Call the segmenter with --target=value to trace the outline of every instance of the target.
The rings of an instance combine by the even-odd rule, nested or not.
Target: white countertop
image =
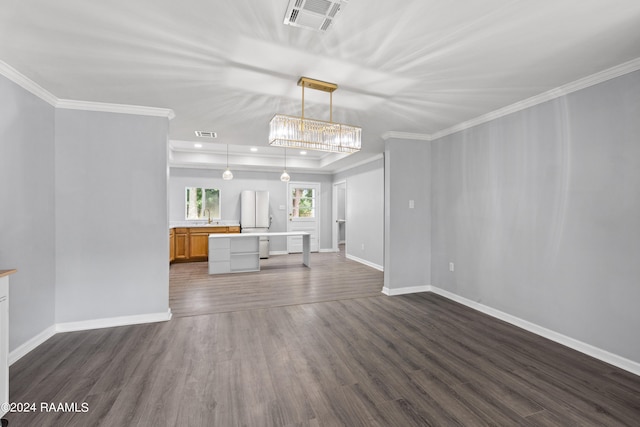
[[[205,220],[206,221],[198,220],[192,221],[171,221],[169,226],[170,230],[172,228],[184,227],[186,228],[209,227],[225,227],[234,226],[238,227],[240,226],[239,222],[228,221],[224,221],[220,220],[209,223]]]
[[[293,232],[262,232],[240,233],[213,234],[209,234],[209,238],[218,238],[241,237],[255,237],[268,236],[266,237],[273,236],[298,236],[311,235],[307,232]]]

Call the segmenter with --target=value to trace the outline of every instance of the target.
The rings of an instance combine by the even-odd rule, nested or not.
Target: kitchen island
[[[260,232],[258,233],[240,233],[218,234],[210,234],[208,247],[209,251],[208,264],[209,262],[209,274],[220,274],[244,272],[254,272],[260,270],[259,240],[264,236],[270,237],[283,236],[287,237],[292,236],[302,236],[303,250],[303,264],[310,268],[310,234],[307,232]]]

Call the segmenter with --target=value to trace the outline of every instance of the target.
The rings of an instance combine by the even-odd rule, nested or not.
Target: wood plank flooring
[[[198,304],[190,314],[187,303],[170,322],[58,334],[11,366],[11,400],[17,402],[89,403],[88,413],[10,413],[6,417],[13,426],[486,426],[638,426],[640,418],[640,378],[431,293],[389,297],[377,293],[371,296],[330,297],[326,300],[293,302],[284,294],[282,303],[266,306],[253,302],[242,308],[229,301],[222,304],[211,294],[205,309]],[[180,268],[180,275],[199,277],[199,266]],[[300,273],[282,268],[275,274],[285,281]],[[254,292],[264,292],[264,283],[256,277]],[[346,271],[340,272],[329,285],[341,284]],[[305,297],[315,298],[321,291],[308,289]],[[267,280],[276,292],[283,292],[274,279]],[[248,278],[238,282],[251,295]],[[219,280],[238,280],[236,275]],[[218,312],[194,315],[209,310]]]
[[[336,253],[311,253],[311,269],[302,265],[302,254],[278,255],[260,261],[261,269],[259,273],[238,273],[222,275],[209,275],[207,262],[175,264],[171,266],[170,277],[170,306],[174,316],[179,317],[260,308],[346,299],[379,295],[383,286],[383,273],[359,263],[346,259],[343,251]]]

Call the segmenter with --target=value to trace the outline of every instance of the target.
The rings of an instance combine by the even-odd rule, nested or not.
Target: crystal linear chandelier
[[[337,84],[329,83],[301,76],[297,85],[302,87],[302,113],[301,117],[277,114],[272,119],[270,123],[269,145],[276,146],[323,151],[339,153],[352,153],[361,150],[361,127],[332,122],[332,93],[338,88]],[[304,118],[304,91],[305,87],[330,93],[330,118],[329,122],[313,119]]]

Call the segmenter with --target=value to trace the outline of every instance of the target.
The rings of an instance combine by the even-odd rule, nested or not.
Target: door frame
[[[334,252],[339,252],[339,231],[338,218],[338,187],[344,184],[345,193],[344,194],[345,218],[346,220],[347,200],[346,194],[347,190],[347,180],[342,180],[333,183],[332,192],[332,248]],[[346,252],[346,244],[347,246],[346,232],[345,234],[345,254]]]
[[[287,226],[287,231],[291,231],[289,227],[291,223],[290,218],[292,208],[291,204],[290,187],[295,186],[303,187],[306,186],[317,186],[318,193],[315,198],[315,214],[317,234],[316,239],[319,253],[321,250],[321,245],[320,241],[321,231],[321,203],[322,185],[320,182],[302,181],[289,181],[286,186],[286,195],[285,199],[287,204],[286,216]],[[287,253],[292,253],[289,242],[289,238],[287,238]]]

